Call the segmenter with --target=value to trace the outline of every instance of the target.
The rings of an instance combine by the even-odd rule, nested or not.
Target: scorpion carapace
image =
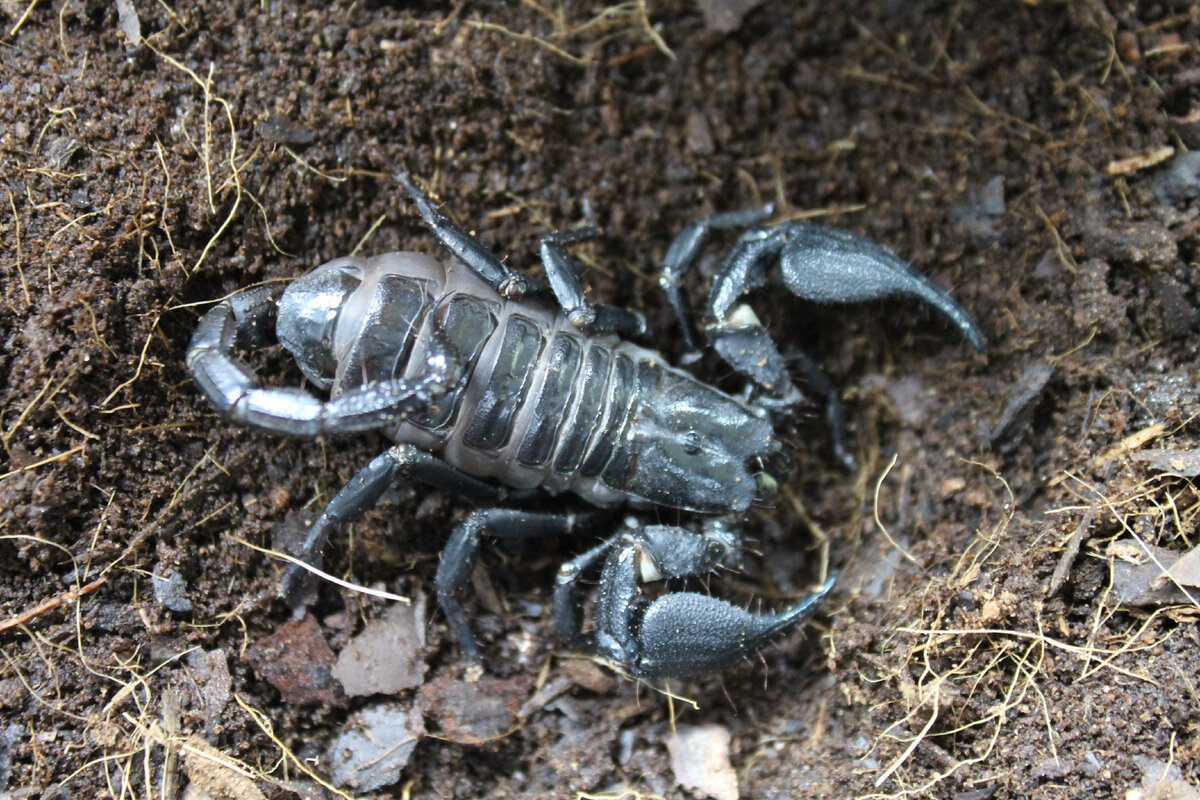
[[[772,426],[803,400],[773,342],[749,308],[733,306],[740,294],[765,282],[770,263],[779,262],[785,284],[800,297],[825,302],[867,300],[896,294],[918,297],[941,311],[979,348],[983,337],[969,315],[948,295],[880,246],[850,233],[801,223],[761,226],[765,211],[734,212],[695,223],[678,236],[667,254],[661,283],[690,343],[706,340],[755,390],[738,399],[667,363],[661,354],[629,341],[645,332],[640,314],[587,301],[566,246],[595,232],[589,228],[549,234],[541,244],[545,283],[512,270],[444,215],[407,175],[398,175],[425,221],[454,257],[442,261],[415,252],[337,259],[298,279],[283,292],[262,288],[238,293],[204,315],[188,350],[188,365],[198,384],[223,416],[276,433],[305,436],[379,430],[396,442],[343,487],[308,531],[302,558],[316,562],[334,525],[356,518],[399,479],[414,479],[488,503],[517,502],[539,492],[571,492],[597,506],[667,507],[700,515],[692,526],[645,525],[632,518],[608,538],[562,567],[556,586],[553,617],[562,636],[640,678],[702,673],[731,664],[810,615],[833,582],[790,610],[760,616],[704,594],[671,590],[652,600],[642,590],[648,581],[685,579],[739,564],[739,536],[731,518],[770,495],[779,477],[768,466],[787,462]],[[461,645],[473,659],[480,653],[458,600],[481,536],[519,537],[577,533],[593,515],[563,515],[490,507],[472,512],[453,530],[435,576],[439,602]],[[273,318],[277,336],[308,379],[330,396],[324,401],[300,389],[263,389],[234,351],[234,344],[264,344]],[[748,226],[715,277],[698,331],[680,281],[697,260],[710,229]],[[837,396],[819,367],[802,358],[806,384],[825,396],[835,442],[844,461]],[[599,568],[594,632],[582,635],[581,581]],[[284,578],[284,593],[295,609],[306,603],[305,573],[293,567]]]

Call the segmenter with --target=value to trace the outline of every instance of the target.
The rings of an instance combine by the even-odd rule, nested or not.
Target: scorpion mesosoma
[[[412,479],[490,504],[518,501],[538,492],[572,492],[597,506],[664,507],[700,515],[692,527],[640,524],[632,517],[612,535],[560,568],[551,613],[561,636],[634,676],[654,679],[723,669],[805,619],[830,589],[832,580],[795,607],[777,613],[755,614],[710,595],[681,590],[681,580],[739,564],[741,541],[733,517],[769,500],[788,460],[773,427],[804,400],[766,329],[738,298],[765,282],[768,266],[778,262],[785,286],[798,297],[824,303],[858,302],[900,294],[920,299],[942,312],[978,350],[984,338],[971,316],[946,293],[881,246],[846,231],[798,222],[764,226],[771,208],[722,214],[688,225],[668,249],[660,282],[691,346],[705,340],[753,389],[736,398],[668,364],[659,353],[630,342],[645,333],[641,315],[587,300],[566,246],[596,233],[590,226],[548,234],[540,243],[547,282],[514,271],[444,215],[407,174],[397,175],[426,224],[454,257],[442,260],[411,252],[336,259],[295,280],[282,293],[271,287],[244,290],[217,304],[203,316],[189,346],[186,363],[197,384],[223,417],[274,433],[305,437],[379,430],[396,442],[341,488],[308,531],[301,558],[316,563],[334,525],[358,518],[397,480]],[[435,581],[440,606],[466,655],[478,661],[479,649],[456,594],[468,582],[472,558],[483,534],[513,538],[578,532],[589,517],[485,507],[469,513],[454,529],[442,553]],[[234,352],[235,346],[268,345],[272,319],[277,341],[290,351],[305,376],[331,398],[325,401],[301,389],[266,389]],[[695,265],[711,230],[746,229],[716,272],[699,327],[693,320],[681,278]],[[800,359],[807,387],[823,394],[835,444],[844,461],[836,392],[812,361]],[[583,635],[582,579],[600,570],[593,633]],[[284,579],[284,596],[303,607],[305,573],[293,566]],[[642,587],[664,578],[669,590],[651,599]]]

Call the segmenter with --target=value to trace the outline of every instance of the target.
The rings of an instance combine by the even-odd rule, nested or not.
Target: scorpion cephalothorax
[[[546,284],[514,271],[442,214],[406,174],[398,175],[424,220],[455,257],[442,261],[414,252],[336,259],[295,280],[282,294],[269,287],[244,291],[216,305],[201,321],[188,351],[188,365],[199,386],[224,416],[276,433],[304,436],[382,430],[397,444],[372,461],[337,494],[310,529],[302,556],[317,561],[333,525],[358,517],[396,480],[414,479],[490,503],[513,501],[536,491],[572,492],[596,505],[662,506],[706,515],[692,528],[626,522],[618,532],[561,568],[555,594],[553,617],[562,635],[640,677],[694,674],[726,666],[804,619],[831,587],[829,582],[802,604],[778,614],[754,614],[705,594],[671,590],[650,601],[641,588],[652,579],[679,580],[739,563],[738,533],[727,518],[770,496],[779,477],[771,467],[786,462],[772,424],[803,400],[773,342],[751,311],[734,305],[741,295],[765,282],[768,265],[778,260],[785,285],[798,297],[821,302],[852,302],[902,294],[922,299],[945,313],[977,348],[983,345],[978,327],[955,301],[888,251],[853,233],[802,223],[760,226],[768,211],[734,212],[695,223],[678,236],[668,252],[661,282],[692,346],[706,340],[755,390],[738,399],[667,363],[659,353],[629,341],[645,333],[641,315],[587,301],[566,246],[594,233],[590,227],[548,235],[541,244]],[[474,510],[454,530],[443,552],[436,579],[439,601],[464,650],[475,659],[480,654],[455,593],[467,584],[472,557],[482,536],[521,537],[570,533],[582,527],[576,516],[495,508]],[[300,389],[263,389],[233,351],[235,344],[265,344],[272,319],[277,336],[308,379],[331,396],[324,401]],[[693,321],[681,279],[697,260],[710,229],[749,226],[717,272],[699,331]],[[806,383],[825,397],[835,445],[844,461],[837,394],[818,367],[801,358]],[[581,635],[581,579],[600,567],[594,634]],[[289,603],[303,605],[302,572],[293,568],[283,582]]]

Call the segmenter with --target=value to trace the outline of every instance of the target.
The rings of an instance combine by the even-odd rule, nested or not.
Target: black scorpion
[[[739,564],[741,538],[731,518],[770,499],[788,460],[773,426],[804,401],[775,345],[748,306],[734,306],[744,293],[765,283],[768,266],[778,262],[785,286],[799,298],[841,304],[904,294],[925,301],[945,314],[979,350],[984,340],[972,318],[951,297],[890,252],[859,235],[801,222],[764,226],[770,208],[719,215],[688,226],[669,247],[660,281],[692,347],[701,340],[681,282],[715,228],[747,228],[718,269],[705,305],[702,337],[754,389],[740,400],[668,364],[661,354],[628,341],[645,334],[641,315],[587,300],[566,246],[596,233],[589,227],[548,234],[540,244],[548,284],[510,269],[474,238],[444,216],[407,175],[397,175],[428,226],[455,257],[443,261],[412,252],[335,259],[296,280],[281,293],[267,286],[240,292],[214,306],[199,322],[186,361],[197,384],[222,415],[236,422],[280,434],[307,437],[379,430],[398,443],[369,463],[334,497],[308,532],[301,557],[316,563],[333,526],[359,517],[393,482],[410,478],[488,503],[513,502],[538,491],[572,492],[598,506],[665,507],[703,515],[695,526],[643,525],[630,518],[614,535],[562,566],[554,591],[553,619],[562,637],[639,678],[680,676],[724,668],[805,619],[829,591],[832,580],[803,602],[779,613],[758,615],[706,594],[678,590],[681,580]],[[438,601],[463,650],[476,661],[480,652],[455,593],[466,585],[481,535],[524,538],[579,531],[587,517],[488,507],[473,511],[454,529],[435,575]],[[331,397],[324,401],[301,389],[263,389],[233,347],[269,344],[272,319],[277,337],[309,380]],[[845,461],[836,391],[812,361],[799,360],[808,386],[824,396],[835,445]],[[593,634],[582,635],[582,579],[600,569]],[[293,605],[304,603],[303,572],[293,567],[284,578],[285,595]],[[670,589],[651,600],[642,587],[662,578]]]

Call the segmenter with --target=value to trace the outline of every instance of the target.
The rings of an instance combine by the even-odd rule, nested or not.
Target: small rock
[[[944,479],[940,484],[938,490],[938,494],[942,499],[946,499],[961,491],[966,488],[966,482],[964,478],[960,476],[952,476]]]
[[[854,559],[838,578],[839,589],[858,595],[874,598],[882,597],[891,585],[891,581],[900,563],[902,556],[902,549],[908,546],[908,541],[902,536],[895,546],[882,539],[876,540],[864,556]]]
[[[402,690],[421,686],[427,667],[421,656],[426,642],[425,636],[426,604],[424,596],[417,596],[412,604],[395,604],[381,618],[371,622],[340,652],[332,672],[333,677],[341,683],[347,696],[361,696],[373,694],[394,694]]]
[[[1125,64],[1136,65],[1141,61],[1141,54],[1136,34],[1132,31],[1125,30],[1118,32],[1115,38],[1116,49],[1121,59]]]
[[[699,5],[704,16],[706,28],[709,32],[723,34],[730,33],[737,30],[741,25],[744,18],[750,11],[762,4],[765,0],[699,0]]]
[[[1139,316],[1139,320],[1150,333],[1157,338],[1171,339],[1186,337],[1200,315],[1188,299],[1188,288],[1165,270],[1153,274],[1150,278],[1151,301]]]
[[[1009,391],[1005,408],[999,420],[989,433],[989,439],[993,449],[1001,453],[1011,452],[1021,441],[1029,429],[1035,411],[1042,394],[1053,373],[1053,368],[1047,364],[1035,364],[1025,371],[1016,385]]]
[[[1062,281],[1065,271],[1063,263],[1063,256],[1058,249],[1053,247],[1046,250],[1033,269],[1032,276],[1038,280],[1050,283],[1058,283]]]
[[[993,242],[999,237],[995,227],[995,220],[1003,216],[1006,211],[1004,176],[996,174],[982,189],[971,191],[967,201],[955,207],[954,216],[975,238],[983,242]]]
[[[26,731],[22,726],[14,722],[10,724],[0,732],[0,788],[7,787],[11,773],[12,755],[13,746],[21,741]]]
[[[1200,547],[1196,547],[1181,556],[1171,567],[1168,571],[1169,577],[1175,582],[1183,586],[1194,588],[1200,587]]]
[[[266,800],[265,796],[255,783],[253,779],[231,765],[223,752],[197,735],[184,735],[180,743],[187,746],[181,748],[184,771],[189,782],[203,792],[200,796],[224,800],[235,797],[239,800]]]
[[[443,736],[450,741],[462,744],[477,744],[504,736],[519,724],[518,714],[525,700],[531,694],[532,682],[522,678],[502,679],[486,676],[475,682],[459,681],[443,675],[423,686],[420,691],[420,705],[426,717],[436,722]]]
[[[1153,189],[1157,200],[1164,205],[1174,205],[1192,200],[1200,195],[1200,150],[1191,150],[1177,154],[1165,169],[1156,176],[1153,182]]]
[[[714,140],[711,128],[705,115],[698,111],[694,110],[689,113],[687,120],[687,134],[686,147],[689,152],[699,155],[711,155],[715,150]]]
[[[1063,779],[1074,773],[1074,765],[1071,760],[1054,757],[1048,757],[1033,765],[1030,771],[1030,776],[1041,780],[1050,779]]]
[[[138,47],[142,41],[141,24],[135,7],[131,0],[116,0],[116,6],[118,14],[118,25],[127,42],[127,46],[132,49]]]
[[[153,589],[156,601],[171,611],[179,613],[185,613],[192,610],[192,603],[187,597],[187,585],[179,571],[169,568],[156,573],[152,577]]]
[[[736,774],[731,766],[729,752],[731,736],[727,728],[719,725],[686,726],[680,725],[667,742],[674,773],[678,784],[698,794],[722,800],[735,800],[739,797]]]
[[[198,784],[194,783],[189,783],[182,793],[182,800],[216,800],[212,795]]]
[[[1145,413],[1145,419],[1149,421],[1161,421],[1176,415],[1186,418],[1200,413],[1200,382],[1193,376],[1189,365],[1182,365],[1172,372],[1165,374],[1145,373],[1132,383],[1131,390],[1138,399]]]
[[[188,655],[187,662],[193,677],[198,685],[204,702],[205,718],[210,722],[215,721],[231,697],[231,688],[232,682],[225,650],[216,649],[210,652],[194,651]]]
[[[311,144],[315,139],[315,134],[300,124],[274,113],[270,113],[264,118],[258,122],[258,133],[265,139],[271,142],[296,145],[304,145]]]
[[[1126,791],[1125,800],[1200,800],[1200,789],[1184,780],[1179,767],[1148,756],[1138,755],[1132,759],[1142,772],[1141,786]]]
[[[956,793],[953,796],[953,800],[990,800],[994,797],[998,790],[998,785],[994,785]]]
[[[612,673],[603,669],[590,659],[580,658],[567,658],[560,662],[563,671],[576,685],[602,695],[608,694],[614,690],[616,685]]]
[[[1124,606],[1149,607],[1188,602],[1187,596],[1167,577],[1181,554],[1177,552],[1127,538],[1109,544],[1108,553],[1113,556],[1112,571],[1112,585],[1117,601]]]
[[[614,769],[611,748],[597,746],[597,741],[604,738],[594,727],[582,724],[564,724],[562,733],[549,749],[546,760],[558,774],[560,783],[576,786],[596,786]]]
[[[1128,327],[1127,306],[1125,300],[1112,294],[1109,287],[1110,265],[1102,259],[1092,258],[1081,263],[1074,275],[1072,298],[1073,313],[1072,320],[1077,330],[1086,331],[1094,327],[1107,334],[1116,335]]]
[[[245,658],[260,676],[278,689],[285,703],[296,705],[318,704],[343,706],[345,698],[331,674],[335,658],[314,618],[309,615],[302,619],[290,621],[281,626],[274,634],[259,640],[247,651]]]
[[[930,413],[937,405],[937,399],[922,380],[914,375],[884,379],[883,386],[891,401],[893,411],[897,413],[906,426],[919,427],[924,424]]]
[[[994,598],[988,598],[984,603],[982,607],[980,616],[981,622],[985,625],[991,625],[1002,619],[1003,615],[1002,609],[1000,603]]]
[[[572,685],[571,679],[564,675],[547,682],[536,691],[521,707],[518,711],[518,716],[524,720],[553,701],[569,689]]]
[[[1178,257],[1177,245],[1171,233],[1162,223],[1155,221],[1112,221],[1102,222],[1098,221],[1087,228],[1084,237],[1084,246],[1089,257],[1100,258],[1110,263],[1131,266],[1142,266],[1155,271],[1174,264]]]
[[[330,747],[326,755],[331,767],[331,779],[336,786],[350,788],[358,792],[368,792],[397,782],[417,743],[425,732],[421,715],[414,709],[406,709],[398,704],[386,703],[366,708],[350,718],[340,735]]]

